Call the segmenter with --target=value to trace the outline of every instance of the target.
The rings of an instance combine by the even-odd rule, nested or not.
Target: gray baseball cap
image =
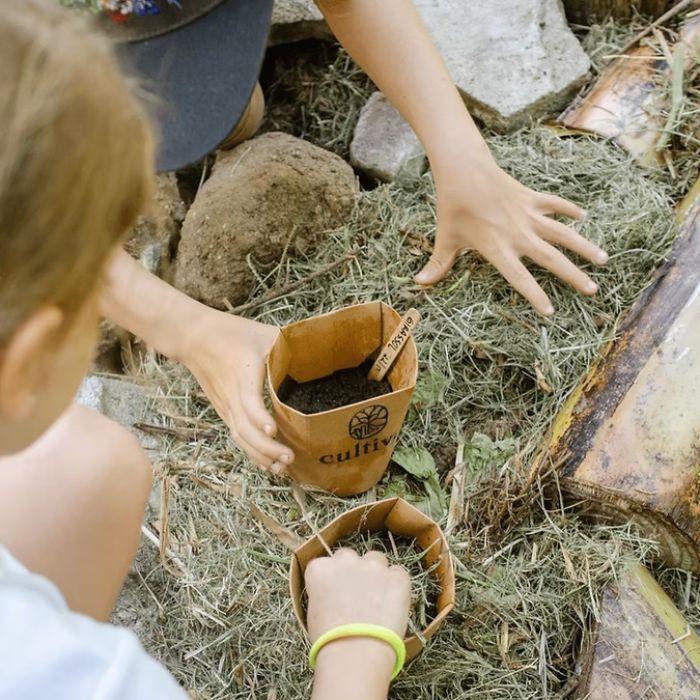
[[[156,97],[153,111],[159,132],[159,145],[156,160],[158,171],[179,169],[197,161],[221,144],[237,124],[251,97],[259,74],[267,43],[273,0],[181,0],[177,3],[158,0],[159,13],[154,15],[130,16],[124,21],[117,21],[104,14],[98,20],[100,27],[117,43],[120,56],[130,71],[142,80],[147,91]]]

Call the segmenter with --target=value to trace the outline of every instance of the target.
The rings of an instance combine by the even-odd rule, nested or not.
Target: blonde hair
[[[55,0],[0,0],[0,343],[9,339],[16,328],[38,308],[52,303],[72,315],[94,291],[112,250],[149,199],[152,187],[152,139],[145,115],[119,70],[108,42],[89,27],[84,19],[56,5]]]

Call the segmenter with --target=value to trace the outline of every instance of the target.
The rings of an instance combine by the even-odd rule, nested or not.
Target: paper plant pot
[[[430,640],[454,606],[455,594],[455,579],[452,560],[445,537],[438,525],[420,511],[401,498],[395,497],[354,508],[334,519],[317,534],[299,547],[293,554],[290,571],[290,588],[295,614],[302,627],[306,630],[306,615],[303,601],[304,573],[310,561],[327,554],[319,535],[331,548],[342,539],[353,534],[388,531],[397,536],[415,538],[420,550],[428,550],[424,556],[424,566],[429,569],[435,565],[433,572],[441,587],[441,591],[436,602],[437,615],[420,634],[405,639],[408,660],[413,659],[423,650],[425,641]]]
[[[267,366],[272,409],[278,428],[278,438],[295,451],[296,460],[289,470],[290,476],[301,483],[312,484],[342,496],[362,493],[378,482],[386,470],[407,411],[417,378],[417,351],[413,339],[409,340],[386,377],[393,389],[392,393],[307,416],[282,402],[277,393],[287,375],[300,383],[328,376],[338,370],[356,367],[379,350],[399,323],[400,317],[396,311],[379,301],[348,307],[285,326],[271,351]]]

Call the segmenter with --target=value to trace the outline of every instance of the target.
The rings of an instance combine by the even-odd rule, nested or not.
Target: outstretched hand
[[[452,158],[448,169],[435,172],[438,203],[436,240],[431,258],[416,278],[418,284],[434,285],[449,273],[458,254],[470,249],[480,252],[537,311],[545,316],[552,315],[554,309],[548,297],[522,262],[522,258],[528,258],[570,284],[582,294],[591,295],[596,293],[598,285],[557,248],[565,248],[598,265],[606,264],[608,257],[605,252],[569,227],[548,216],[555,213],[580,221],[586,213],[578,206],[558,196],[539,193],[522,185],[489,160],[473,162]]]
[[[291,450],[274,439],[277,431],[275,421],[266,409],[263,399],[263,388],[266,358],[279,333],[278,328],[227,314],[208,308],[199,321],[193,339],[188,344],[187,353],[183,361],[199,382],[217,411],[229,428],[233,438],[256,465],[275,474],[282,474],[295,458]]]

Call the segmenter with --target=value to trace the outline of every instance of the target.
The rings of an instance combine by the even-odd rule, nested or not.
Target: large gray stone
[[[362,109],[350,148],[350,159],[353,166],[370,177],[384,181],[409,180],[419,177],[425,169],[426,163],[425,152],[419,140],[411,128],[398,112],[380,92],[375,92]]]
[[[273,45],[285,44],[308,39],[314,39],[331,40],[333,36],[320,11],[313,0],[275,0],[273,12],[269,43]]]
[[[453,79],[474,115],[491,127],[500,130],[516,128],[547,112],[561,108],[586,79],[590,63],[587,56],[568,26],[560,0],[414,0],[446,63]]]
[[[133,382],[92,375],[85,378],[80,387],[75,401],[79,404],[92,409],[117,422],[136,436],[144,450],[152,454],[158,451],[161,445],[159,438],[134,427],[138,423],[154,423],[154,413],[151,408],[151,402],[143,387]]]

